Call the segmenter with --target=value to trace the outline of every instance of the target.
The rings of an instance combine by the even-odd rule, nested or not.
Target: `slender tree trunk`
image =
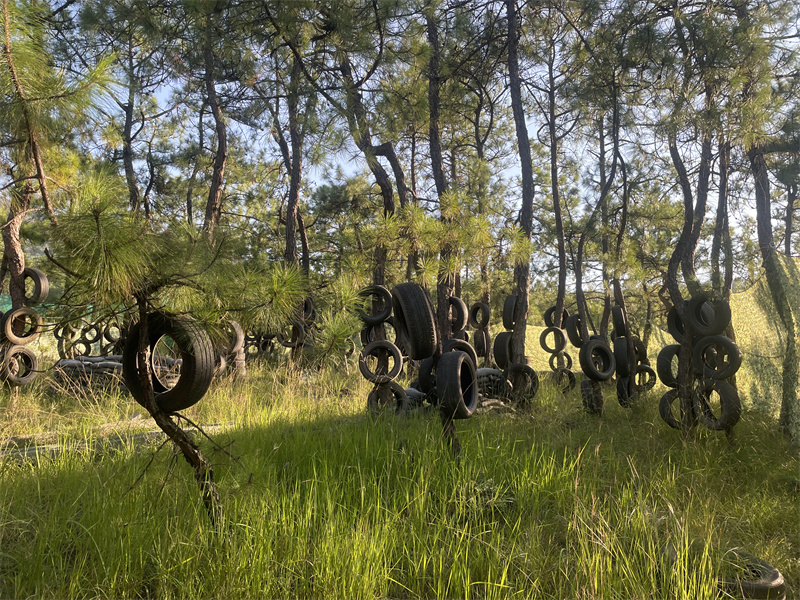
[[[207,25],[207,33],[204,48],[205,87],[208,104],[214,119],[217,142],[217,147],[213,163],[211,183],[207,200],[203,228],[207,233],[209,237],[213,239],[214,231],[221,218],[224,175],[228,151],[227,146],[227,129],[217,94],[214,73],[213,27],[209,21]]]
[[[508,65],[512,110],[519,154],[522,184],[522,201],[520,213],[520,224],[526,238],[531,240],[533,219],[534,181],[531,150],[522,98],[522,88],[519,67],[519,20],[515,0],[505,0],[508,25]],[[514,267],[515,292],[517,299],[514,315],[515,325],[511,340],[512,361],[525,364],[525,344],[529,306],[530,270],[530,262],[527,258]],[[559,247],[559,254],[563,249],[565,262],[565,248]],[[563,229],[561,239],[563,243]]]
[[[798,186],[795,182],[787,186],[787,202],[785,218],[785,228],[784,251],[785,256],[789,257],[792,256],[792,243],[791,245],[793,230],[793,216],[795,209],[795,205],[797,197],[797,190]]]
[[[297,215],[298,229],[301,245],[301,265],[307,277],[310,273],[310,251],[308,238],[308,234],[302,213],[298,210]]]
[[[11,193],[11,203],[6,223],[2,230],[3,249],[2,272],[0,279],[0,292],[3,289],[6,275],[9,280],[9,293],[12,303],[12,308],[18,308],[25,305],[25,288],[23,274],[25,267],[25,257],[21,241],[20,230],[25,217],[30,208],[32,198],[34,191],[31,179],[27,179],[21,184],[13,187]]]
[[[289,171],[289,194],[286,212],[286,234],[284,258],[288,263],[299,264],[299,258],[297,250],[297,228],[299,220],[298,208],[299,204],[299,192],[302,166],[301,159],[301,141],[298,108],[299,82],[301,75],[298,59],[293,57],[287,101],[287,106],[291,149],[289,161],[286,166]]]

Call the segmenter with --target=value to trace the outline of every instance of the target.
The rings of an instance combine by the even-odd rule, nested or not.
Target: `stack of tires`
[[[477,356],[484,359],[484,364],[488,366],[491,358],[491,337],[489,331],[489,325],[491,313],[490,306],[484,302],[475,302],[470,308],[468,314],[468,325],[474,329],[473,336],[473,346]]]
[[[563,393],[567,393],[575,387],[577,381],[574,372],[572,371],[573,359],[565,350],[567,345],[567,336],[564,329],[555,326],[554,314],[556,310],[556,306],[552,306],[544,312],[543,317],[546,327],[540,334],[540,345],[544,351],[550,354],[549,365],[555,380]],[[565,325],[570,316],[566,308],[562,314],[561,323]],[[565,367],[559,367],[558,363],[559,357],[563,357]],[[552,345],[547,341],[552,335]]]
[[[80,317],[68,317],[54,328],[53,334],[57,341],[57,350],[61,360],[73,360],[91,356],[107,357],[121,355],[125,343],[126,329],[115,317],[94,321],[90,321]]]
[[[505,392],[498,397],[502,399],[508,398],[520,402],[528,402],[534,398],[539,388],[539,377],[535,370],[525,362],[513,362],[511,341],[515,325],[515,314],[517,299],[516,295],[512,294],[507,296],[504,302],[502,316],[502,321],[505,331],[496,335],[493,346],[493,352],[494,362],[503,375],[504,382],[498,386],[496,374],[489,371],[481,372],[481,379],[486,382],[481,385],[482,389],[492,390],[497,395],[498,391]]]
[[[28,345],[37,339],[41,333],[43,321],[41,316],[33,307],[43,303],[49,294],[49,282],[45,274],[37,269],[29,267],[24,269],[23,274],[27,291],[30,286],[30,292],[26,292],[24,306],[7,311],[0,320],[0,356],[2,360],[0,364],[0,378],[13,386],[29,385],[39,374],[39,358]]]
[[[615,356],[605,338],[599,335],[592,335],[585,339],[582,333],[582,326],[579,315],[569,315],[565,321],[565,330],[570,341],[578,350],[579,364],[586,378],[581,381],[581,397],[584,408],[588,413],[600,416],[604,409],[604,401],[601,383],[612,378],[616,369]]]
[[[741,414],[741,404],[737,391],[727,380],[733,377],[740,367],[742,358],[738,346],[724,333],[730,323],[731,317],[730,305],[725,299],[715,299],[707,294],[701,294],[684,303],[685,322],[681,317],[676,307],[671,308],[667,318],[668,330],[678,343],[666,346],[660,353],[657,360],[657,374],[662,383],[671,389],[662,397],[659,407],[660,416],[672,428],[681,429],[681,422],[673,413],[672,406],[678,395],[678,382],[675,368],[680,358],[681,345],[685,340],[687,326],[691,331],[692,336],[691,367],[695,383],[692,398],[692,410],[698,421],[710,429],[729,432],[739,421]],[[719,396],[720,413],[718,417],[713,413],[710,402],[713,393]]]
[[[628,407],[632,405],[634,399],[644,392],[653,388],[656,382],[656,374],[650,365],[645,345],[638,337],[628,336],[627,317],[621,306],[613,306],[611,310],[614,339],[614,353],[617,379],[616,388],[618,400],[621,406]]]

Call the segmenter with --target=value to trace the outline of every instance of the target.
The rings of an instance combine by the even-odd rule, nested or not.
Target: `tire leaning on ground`
[[[468,314],[468,321],[469,325],[476,329],[484,329],[488,326],[491,312],[488,304],[483,302],[475,302],[470,308]]]
[[[493,355],[495,363],[500,370],[505,369],[511,363],[511,340],[512,332],[508,331],[504,331],[495,336],[493,347]]]
[[[503,373],[505,379],[511,382],[513,387],[513,397],[520,401],[525,401],[533,399],[538,391],[539,387],[539,378],[537,373],[530,365],[517,363],[512,363]]]
[[[666,386],[670,388],[678,388],[678,383],[675,372],[672,367],[674,359],[678,357],[681,347],[679,343],[666,346],[659,352],[656,363],[656,371],[661,382]]]
[[[377,340],[370,343],[363,348],[359,356],[358,366],[360,372],[364,378],[373,383],[380,384],[386,384],[395,379],[401,373],[403,362],[399,348],[393,343],[387,340]],[[392,367],[388,372],[379,372],[371,370],[367,362],[369,357],[374,355],[377,356],[383,353],[387,353],[391,358],[393,362]]]
[[[565,368],[560,368],[555,371],[552,374],[553,379],[561,391],[561,392],[565,394],[572,390],[576,386],[577,378],[572,370]]]
[[[31,267],[27,267],[22,271],[23,283],[27,289],[27,280],[30,279],[32,284],[32,289],[30,294],[26,294],[24,300],[25,306],[36,306],[46,301],[49,294],[49,281],[46,275],[38,269]]]
[[[391,293],[386,287],[379,285],[371,285],[361,290],[358,295],[365,300],[372,298],[377,301],[375,308],[375,314],[369,314],[363,309],[359,309],[357,312],[362,321],[369,326],[374,326],[384,321],[391,315],[393,303]]]
[[[213,378],[215,367],[215,361],[213,345],[206,331],[193,319],[160,313],[152,313],[148,318],[148,330],[147,335],[152,359],[152,351],[162,337],[167,336],[172,339],[182,362],[178,379],[173,387],[167,388],[157,377],[153,377],[153,387],[156,403],[162,411],[173,412],[185,409],[199,402],[208,390]],[[142,388],[137,357],[139,338],[140,324],[136,323],[130,328],[122,356],[123,376],[125,383],[135,400],[143,405],[144,393]]]
[[[738,346],[729,338],[723,335],[714,335],[704,337],[695,344],[693,350],[693,368],[696,375],[706,378],[719,379],[727,379],[733,376],[740,368],[742,359]],[[713,351],[713,364],[709,364],[708,351]]]
[[[510,396],[513,388],[507,380],[503,371],[493,368],[478,368],[476,374],[479,390],[483,396],[491,398],[505,398]]]
[[[613,353],[607,343],[602,338],[594,338],[585,343],[579,352],[579,361],[581,368],[586,376],[593,381],[606,381],[612,377],[616,368],[616,363]]]
[[[437,345],[437,337],[433,312],[425,292],[418,284],[407,282],[395,286],[391,292],[395,324],[398,340],[407,351],[410,358],[416,360],[424,359],[433,355]]]
[[[695,389],[692,399],[693,410],[698,420],[709,429],[719,431],[729,431],[740,421],[742,406],[736,389],[725,381],[706,379]],[[720,405],[720,417],[715,416],[709,403],[710,395],[715,392],[719,395]]]
[[[397,416],[401,416],[407,413],[409,409],[409,397],[404,388],[394,381],[390,381],[376,386],[368,395],[367,404],[369,412],[374,416],[389,412],[389,409],[393,408],[393,413]]]
[[[436,372],[436,388],[441,408],[445,417],[452,419],[466,419],[472,416],[478,404],[478,389],[476,368],[467,354],[459,351],[442,354],[439,360]]]
[[[26,307],[20,307],[20,308],[8,310],[2,317],[2,335],[11,343],[17,345],[25,345],[34,341],[39,337],[42,327],[43,320],[40,314],[32,308]]]
[[[39,375],[39,366],[38,357],[35,352],[26,346],[18,345],[11,345],[4,349],[0,371],[0,377],[4,379],[12,385],[19,386],[30,383]]]

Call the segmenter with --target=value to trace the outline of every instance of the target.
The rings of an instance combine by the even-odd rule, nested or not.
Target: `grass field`
[[[699,428],[686,440],[658,419],[657,402],[664,390],[660,385],[630,410],[615,402],[612,384],[604,390],[607,409],[602,421],[581,411],[578,390],[564,395],[545,384],[531,406],[511,411],[488,411],[456,424],[463,452],[456,460],[441,438],[442,426],[436,413],[372,419],[364,408],[369,387],[354,368],[303,372],[279,360],[253,366],[246,382],[220,381],[206,399],[185,413],[197,423],[222,425],[200,445],[213,463],[226,517],[221,530],[211,527],[189,468],[171,449],[152,442],[99,451],[98,438],[151,427],[137,404],[113,389],[84,394],[39,384],[16,395],[5,389],[0,396],[0,443],[60,444],[63,453],[30,461],[0,458],[0,598],[715,598],[716,576],[736,574],[735,547],[775,565],[786,577],[789,599],[800,596],[800,464],[796,451],[776,430],[773,397],[764,393],[764,366],[739,372],[745,412],[732,438]],[[771,337],[760,343],[747,339],[741,345],[768,356]],[[668,544],[677,549],[677,561],[668,560],[663,550]],[[535,360],[548,357],[532,347]]]

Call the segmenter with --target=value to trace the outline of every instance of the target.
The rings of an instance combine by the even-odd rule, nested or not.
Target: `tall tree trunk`
[[[299,219],[298,211],[300,182],[302,166],[301,159],[301,142],[298,107],[300,69],[297,58],[293,57],[287,100],[287,107],[291,148],[289,161],[286,166],[289,171],[289,194],[286,211],[286,235],[284,257],[287,262],[293,264],[299,264],[299,258],[297,250],[297,227]]]
[[[785,256],[789,257],[792,256],[792,243],[791,245],[793,230],[793,215],[795,210],[795,205],[797,198],[798,187],[796,183],[792,183],[787,186],[787,203],[785,215],[785,228],[784,251]]]
[[[26,215],[29,211],[34,190],[32,180],[27,178],[23,183],[13,186],[11,193],[11,201],[7,220],[2,230],[3,249],[2,268],[0,272],[0,293],[4,286],[6,275],[9,280],[9,293],[12,303],[12,308],[18,308],[24,306],[25,300],[25,288],[23,274],[25,267],[25,257],[20,235],[20,229]]]
[[[506,8],[508,24],[508,67],[512,109],[519,153],[522,184],[522,201],[519,220],[526,239],[530,240],[532,235],[533,216],[534,182],[531,150],[523,104],[519,66],[519,21],[515,0],[506,0]],[[514,266],[515,285],[514,289],[517,299],[514,315],[515,325],[511,340],[512,362],[524,363],[527,322],[529,308],[530,262],[528,258]],[[564,261],[566,261],[565,248],[560,246],[559,252],[564,251]]]
[[[208,104],[214,119],[217,145],[213,163],[211,183],[207,200],[203,228],[207,233],[209,237],[213,239],[214,231],[221,218],[224,175],[228,151],[227,146],[227,129],[217,95],[214,72],[213,26],[207,21],[207,33],[204,48],[205,87]]]

